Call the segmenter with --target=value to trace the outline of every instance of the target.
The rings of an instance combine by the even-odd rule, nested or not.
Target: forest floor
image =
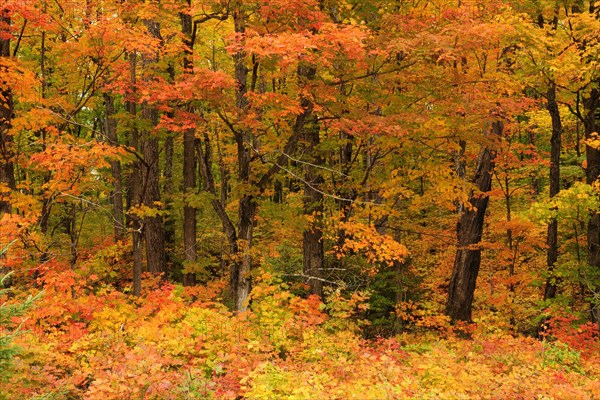
[[[600,358],[599,343],[590,324],[572,328],[567,318],[541,339],[515,335],[485,322],[458,328],[445,323],[444,317],[412,324],[411,328],[392,337],[366,340],[361,333],[365,323],[357,318],[365,304],[360,296],[346,298],[331,296],[325,304],[315,297],[306,298],[293,294],[289,287],[265,275],[252,294],[252,311],[235,315],[218,298],[225,284],[214,283],[205,287],[185,288],[146,279],[144,296],[136,298],[94,281],[94,276],[82,279],[71,271],[44,274],[44,295],[26,315],[16,342],[20,348],[9,369],[5,369],[0,399],[208,399],[213,398],[288,399],[397,399],[412,398],[583,399],[600,398]]]

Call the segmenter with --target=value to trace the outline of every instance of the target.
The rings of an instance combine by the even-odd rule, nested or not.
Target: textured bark
[[[254,222],[256,207],[253,196],[245,192],[239,201],[238,239],[241,243],[239,247],[241,262],[233,264],[231,276],[231,284],[236,310],[245,311],[247,307],[246,301],[251,289],[251,276],[252,262],[250,252],[252,245]],[[249,145],[252,140],[251,133],[242,127],[235,135],[237,147],[238,171],[239,182],[246,186],[250,184],[251,156]],[[245,64],[246,53],[242,50],[234,54],[234,70],[236,85],[236,105],[239,112],[244,113],[248,106],[246,95],[248,89],[247,82],[248,69]],[[234,28],[236,33],[241,34],[245,33],[246,17],[244,12],[239,8],[233,11]]]
[[[183,184],[186,195],[192,193],[196,186],[196,180],[195,133],[195,129],[189,129],[184,132],[183,145]],[[185,261],[189,263],[194,263],[197,259],[196,246],[197,224],[197,212],[196,208],[186,204],[183,210],[183,235],[184,253]],[[189,74],[193,73],[193,67],[192,56],[195,39],[195,32],[193,25],[191,14],[180,13],[181,25],[181,29],[184,36],[183,42],[185,47],[183,63],[184,73]],[[183,275],[183,284],[189,286],[195,284],[195,274],[188,273]],[[186,3],[190,6],[190,0]]]
[[[133,294],[138,297],[141,293],[141,277],[143,269],[142,242],[143,235],[142,234],[143,227],[141,219],[137,216],[132,214],[128,214],[128,224],[131,228],[132,238],[133,280]],[[139,206],[142,202],[142,176],[141,174],[142,164],[140,159],[136,158],[132,165],[131,171],[129,177],[129,186],[127,202],[128,208]],[[130,128],[129,145],[140,155],[140,143],[138,130],[133,123]],[[129,54],[130,70],[130,77],[133,87],[135,86],[136,78],[137,58],[135,54]],[[137,107],[134,101],[129,101],[125,103],[127,111],[132,121],[136,121]]]
[[[143,202],[146,207],[154,209],[157,208],[155,203],[160,201],[159,178],[159,153],[158,138],[149,131],[142,132],[142,139],[141,148],[145,164],[142,175],[143,189]],[[158,215],[144,216],[144,235],[146,246],[147,270],[152,273],[156,274],[166,272],[165,230],[162,216]],[[141,114],[142,118],[152,121],[154,127],[158,122],[158,113],[156,109],[144,103],[141,106]]]
[[[0,185],[4,185],[11,190],[15,189],[15,184],[12,143],[12,139],[9,133],[13,116],[13,99],[11,90],[7,87],[3,77],[8,72],[4,66],[0,70]],[[0,39],[0,58],[6,58],[10,57],[10,39]],[[0,217],[5,213],[11,213],[11,206],[9,201],[4,199],[5,193],[0,190]],[[6,10],[0,10],[0,23],[10,27],[11,21]],[[8,272],[0,262],[0,276]],[[7,279],[5,282],[6,287],[11,286],[11,279]],[[0,260],[6,257],[6,252],[0,253]],[[0,239],[2,239],[2,233],[0,227]],[[4,243],[2,243],[1,250]]]
[[[303,233],[303,271],[306,283],[309,285],[311,293],[321,296],[323,289],[323,283],[322,279],[324,262],[323,232],[322,228],[323,198],[322,194],[310,187],[318,186],[323,183],[323,179],[320,175],[307,171],[304,178],[310,185],[305,184],[304,195],[304,211],[305,215],[312,215],[313,219],[311,224]]]
[[[472,209],[463,211],[457,226],[458,249],[456,254],[452,276],[450,281],[449,292],[446,308],[446,313],[455,321],[471,321],[472,307],[474,293],[481,260],[481,251],[479,244],[482,238],[485,214],[489,199],[484,193],[490,191],[494,166],[494,161],[496,152],[490,148],[486,147],[480,153],[475,175],[472,181],[477,189],[477,193],[471,193],[469,199]],[[493,122],[492,131],[494,135],[501,136],[503,129],[503,122]]]
[[[183,232],[184,252],[185,260],[192,263],[197,260],[196,246],[197,214],[196,208],[189,205],[185,205],[183,219]],[[184,190],[186,194],[192,193],[196,185],[196,176],[195,172],[196,164],[194,144],[195,140],[195,132],[192,130],[187,130],[184,134],[184,148],[183,171]],[[184,285],[195,285],[195,274],[191,273],[186,273],[183,278]]]
[[[3,78],[7,72],[3,66],[0,70],[0,172],[0,184],[6,185],[9,189],[14,190],[15,186],[14,167],[13,160],[12,139],[9,133],[13,116],[14,108],[12,92]],[[10,39],[0,39],[0,57],[5,58],[10,57]],[[0,199],[0,214],[11,211],[10,202]],[[0,10],[0,22],[8,26],[12,23],[5,10]]]
[[[124,235],[124,220],[123,199],[122,176],[122,170],[120,160],[113,160],[111,163],[111,169],[113,188],[111,195],[112,203],[113,228],[115,241],[121,240]],[[106,118],[106,127],[105,129],[107,142],[114,146],[118,146],[118,141],[116,127],[114,99],[108,93],[103,94],[104,99]]]
[[[594,268],[600,269],[600,214],[593,213],[588,223],[587,237],[588,241],[588,264]],[[592,134],[598,131],[598,125],[596,119],[596,115],[597,111],[600,106],[600,91],[597,89],[592,89],[588,97],[583,99],[584,111],[584,126],[586,138],[592,138]],[[600,176],[600,151],[592,147],[586,145],[586,157],[587,161],[586,180],[587,184],[592,184],[597,181]],[[600,325],[600,305],[596,304],[592,304],[592,310],[591,314],[592,320],[596,322]]]
[[[550,197],[557,195],[560,190],[560,161],[561,143],[562,127],[561,118],[556,98],[556,84],[551,84],[547,94],[547,109],[551,117],[552,124],[551,147],[550,184]],[[550,277],[546,282],[544,293],[544,300],[555,298],[557,290],[557,285],[556,278],[552,276],[558,256],[558,223],[556,219],[552,219],[548,225],[547,230],[547,266]]]
[[[173,179],[174,153],[174,133],[169,133],[164,141],[164,161],[162,197],[165,203],[164,207],[168,211],[168,215],[164,218],[165,242],[166,248],[171,252],[176,247],[175,238],[175,222],[172,216],[173,212],[172,202],[175,189]],[[174,113],[170,112],[168,114],[168,118],[174,118]],[[167,252],[167,263],[171,262],[169,255]]]
[[[143,201],[145,206],[152,209],[157,209],[156,202],[160,202],[159,140],[152,128],[158,125],[158,109],[144,101],[141,105],[141,118],[149,123],[150,128],[143,131],[140,136],[141,142],[141,149],[144,161],[144,167],[142,171]],[[144,235],[146,247],[147,271],[156,274],[167,272],[166,264],[167,256],[165,246],[165,229],[163,219],[161,215],[144,216]],[[154,38],[161,39],[159,22],[146,19],[145,24],[149,32]],[[144,56],[142,60],[144,67],[151,68],[158,60],[158,56]]]
[[[173,201],[175,194],[175,190],[173,178],[175,147],[175,137],[177,134],[169,131],[164,140],[164,158],[163,181],[162,196],[164,200],[164,207],[168,214],[164,219],[165,245],[168,250],[166,253],[166,261],[167,265],[171,265],[171,259],[170,255],[176,247],[175,221],[173,217]],[[175,67],[171,62],[167,69],[170,84],[175,84]],[[165,115],[170,119],[175,120],[175,110],[168,110]]]
[[[315,165],[319,165],[324,161],[318,154],[318,147],[320,143],[320,129],[313,111],[313,104],[306,98],[301,100],[305,115],[302,129],[305,148],[305,154],[309,155],[308,163],[304,167],[304,195],[303,200],[304,214],[311,219],[311,224],[303,231],[303,274],[312,294],[322,296],[323,284],[322,278],[324,263],[323,230],[322,226],[323,202],[323,195],[319,189],[323,183],[324,179]],[[316,72],[315,68],[301,64],[298,68],[298,79],[304,84],[314,79]]]

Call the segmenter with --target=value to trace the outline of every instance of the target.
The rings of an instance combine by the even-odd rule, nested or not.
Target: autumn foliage
[[[600,7],[593,1],[459,1],[419,2],[332,0],[0,0],[0,278],[0,399],[163,399],[600,398],[600,75]]]

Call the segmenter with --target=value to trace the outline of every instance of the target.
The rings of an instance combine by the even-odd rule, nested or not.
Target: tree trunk
[[[11,190],[16,188],[14,173],[12,139],[9,133],[13,116],[13,100],[12,93],[3,77],[9,72],[6,67],[0,68],[0,86],[2,89],[0,92],[0,186],[6,186],[0,189],[0,219],[2,214],[11,212],[11,204],[8,196]],[[0,58],[6,58],[10,57],[10,39],[0,39]],[[0,10],[0,23],[6,26],[10,26],[11,22],[6,10]],[[0,260],[6,257],[6,251],[2,253],[2,249],[7,244],[0,242]],[[0,274],[8,273],[4,267],[0,265]],[[5,283],[7,287],[11,285],[10,277]]]
[[[172,216],[174,192],[175,191],[173,179],[174,147],[175,146],[173,133],[168,133],[164,141],[164,163],[162,196],[164,200],[164,206],[168,215],[164,218],[165,242],[166,248],[172,251],[175,247],[175,222]],[[174,113],[169,112],[169,118],[174,118]],[[167,263],[171,262],[170,261],[169,255],[167,253]]]
[[[478,246],[482,238],[485,214],[489,199],[484,193],[490,191],[496,151],[486,147],[480,153],[475,175],[472,181],[477,189],[477,193],[471,193],[469,199],[472,209],[464,210],[457,225],[457,232],[458,246],[452,276],[450,282],[446,311],[453,321],[471,321],[472,305],[477,276],[479,271],[481,258],[481,250]],[[495,136],[501,136],[503,129],[503,122],[493,122],[492,131]]]
[[[142,242],[142,234],[143,226],[140,217],[134,214],[129,213],[127,217],[129,226],[131,227],[132,239],[133,275],[133,294],[138,297],[141,293],[141,277],[143,269]],[[136,158],[132,164],[129,179],[129,186],[127,202],[128,208],[139,207],[142,202],[142,177],[141,173],[142,165],[140,158]],[[139,133],[135,123],[137,111],[137,107],[135,102],[131,100],[126,102],[126,108],[131,120],[129,144],[136,152],[139,157],[140,154]],[[136,79],[137,57],[135,53],[129,54],[130,72],[132,87],[135,87]]]
[[[236,310],[244,312],[247,308],[246,301],[251,289],[251,276],[252,262],[250,252],[252,245],[254,222],[256,207],[252,194],[244,193],[239,201],[238,239],[241,243],[240,254],[241,262],[234,262],[231,277],[231,284]],[[239,182],[246,188],[250,185],[251,154],[248,146],[252,140],[251,134],[244,128],[240,128],[235,135],[237,145],[238,173]],[[246,52],[240,51],[234,54],[234,69],[236,85],[236,105],[239,113],[245,113],[248,106],[246,95],[247,91],[247,81],[248,69],[245,64]],[[233,12],[234,28],[236,33],[245,34],[246,14],[239,8]]]
[[[183,145],[183,181],[184,191],[186,196],[192,193],[196,186],[196,180],[195,133],[195,129],[189,129],[184,132]],[[186,263],[193,263],[197,261],[196,245],[197,225],[197,210],[186,202],[183,211],[183,232],[184,254]],[[184,52],[183,66],[185,74],[193,74],[193,68],[192,56],[195,40],[195,31],[193,28],[192,16],[188,13],[180,13],[181,25],[181,29],[184,36],[183,43],[185,47]],[[195,284],[195,273],[186,273],[183,277],[183,285],[190,286]],[[191,0],[187,0],[188,8],[191,4]]]
[[[194,144],[195,144],[195,130],[186,130],[184,133],[183,175],[184,191],[186,195],[192,194],[196,184],[196,176],[195,172],[196,164]],[[187,204],[184,206],[183,225],[183,236],[185,261],[189,263],[193,263],[197,261],[196,245],[197,225],[197,209]],[[195,284],[195,273],[186,273],[183,277],[183,285],[190,286]]]
[[[159,179],[159,153],[158,138],[152,132],[144,131],[141,136],[141,147],[145,164],[143,170],[142,179],[144,191],[143,194],[143,204],[150,209],[158,209],[155,202],[160,202]],[[157,274],[166,272],[165,230],[162,215],[144,216],[144,235],[146,246],[147,270],[152,273]],[[152,126],[156,126],[158,119],[158,114],[157,110],[146,103],[141,104],[141,114],[143,119],[152,121]]]
[[[164,209],[167,215],[163,220],[163,224],[165,233],[165,246],[168,251],[165,252],[166,262],[167,268],[171,263],[170,252],[174,251],[176,246],[175,239],[176,239],[173,206],[174,193],[175,191],[173,178],[175,145],[175,139],[176,133],[172,132],[167,132],[164,142],[164,162],[163,179],[162,196],[164,204]],[[175,70],[174,66],[171,62],[167,69],[170,83],[175,84]],[[175,120],[175,114],[174,110],[170,110],[165,114],[170,120]]]
[[[111,167],[113,190],[111,195],[112,205],[112,210],[114,237],[115,241],[121,240],[124,234],[123,215],[124,217],[123,204],[122,181],[122,175],[121,164],[119,160],[112,160]],[[106,118],[106,139],[111,146],[119,146],[116,129],[115,110],[113,97],[106,93],[103,94],[104,99]]]
[[[560,190],[560,160],[561,144],[562,126],[560,114],[556,98],[556,86],[553,82],[547,92],[547,109],[551,117],[552,125],[551,148],[550,183],[550,196],[551,198],[558,194]],[[547,230],[547,264],[549,276],[546,282],[544,294],[544,300],[555,298],[557,290],[557,278],[552,276],[558,256],[558,223],[556,219],[552,219],[548,225]]]
[[[0,70],[0,84],[2,88],[0,95],[0,184],[11,190],[15,190],[15,183],[13,157],[12,143],[12,139],[9,133],[13,116],[14,107],[12,93],[3,77],[9,72],[3,66]],[[0,39],[0,57],[5,58],[10,57],[10,39]],[[0,192],[0,214],[11,211],[10,201],[4,199],[5,193]],[[6,26],[10,26],[11,20],[8,14],[8,10],[0,10],[0,23]]]
[[[588,223],[587,237],[588,241],[588,264],[595,269],[600,269],[600,214],[593,213]],[[597,132],[596,113],[600,104],[600,90],[593,88],[588,98],[583,99],[584,111],[584,124],[586,139],[591,139]],[[586,144],[586,156],[587,160],[586,181],[589,185],[597,181],[600,175],[600,150],[594,148]],[[592,304],[591,319],[600,324],[600,304]]]
[[[305,117],[302,129],[305,146],[305,152],[309,158],[309,162],[304,165],[304,214],[311,221],[309,227],[303,231],[303,274],[312,294],[322,296],[323,284],[322,275],[324,264],[323,229],[322,225],[323,211],[323,195],[319,188],[323,184],[324,180],[318,169],[315,165],[320,165],[324,160],[317,154],[320,141],[320,129],[317,121],[313,113],[313,104],[307,99],[302,99]],[[300,82],[305,84],[314,79],[316,72],[315,68],[301,64],[298,68],[298,79],[306,82]]]
[[[159,148],[159,142],[156,132],[152,132],[152,128],[158,126],[158,109],[144,101],[141,105],[141,118],[149,123],[150,129],[145,129],[141,134],[141,148],[145,164],[142,172],[143,200],[144,205],[150,209],[158,210],[156,203],[160,201]],[[146,245],[147,271],[156,274],[166,273],[165,227],[162,215],[144,216],[144,234]],[[161,39],[160,32],[160,25],[157,21],[145,20],[149,32],[154,38]],[[145,56],[143,60],[144,67],[150,67],[158,61],[158,56],[153,57]]]
[[[196,141],[196,149],[198,153],[198,158],[200,174],[204,182],[205,190],[213,195],[211,203],[222,224],[224,232],[227,238],[230,253],[234,259],[231,269],[230,283],[231,287],[231,292],[234,299],[236,293],[234,284],[238,279],[232,275],[241,269],[241,263],[238,257],[239,249],[237,232],[235,227],[225,210],[225,204],[218,199],[214,179],[211,168],[211,154],[212,152],[208,135],[205,135],[204,142],[204,149],[201,141]],[[225,184],[222,180],[221,184]]]

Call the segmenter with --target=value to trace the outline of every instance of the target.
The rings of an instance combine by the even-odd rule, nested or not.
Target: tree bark
[[[15,182],[13,158],[12,139],[9,133],[13,116],[14,108],[12,92],[7,83],[3,78],[8,72],[4,66],[0,70],[0,167],[0,184],[5,185],[9,190],[14,190],[16,186]],[[10,58],[10,39],[0,39],[0,58]],[[3,199],[4,193],[0,193],[0,214],[11,211],[10,201]],[[10,26],[11,20],[8,14],[8,10],[0,10],[0,23],[6,26]]]
[[[111,160],[111,169],[113,188],[111,195],[114,238],[115,241],[121,240],[124,235],[124,226],[123,222],[124,218],[123,201],[122,174],[121,164],[119,160]],[[118,139],[116,129],[114,98],[110,95],[104,92],[104,98],[106,118],[106,138],[110,145],[114,146],[118,146]]]
[[[148,208],[158,210],[156,203],[160,201],[159,140],[152,128],[158,126],[158,110],[146,101],[141,104],[141,118],[149,123],[150,129],[146,129],[141,132],[141,148],[145,164],[142,172],[143,192],[143,203]],[[146,246],[147,270],[152,273],[158,274],[167,272],[166,264],[165,233],[164,221],[161,214],[144,216],[144,235]],[[149,32],[154,38],[161,39],[159,22],[146,19],[145,23]],[[143,63],[145,67],[150,67],[158,61],[158,56],[143,56]]]
[[[560,192],[560,161],[561,143],[562,127],[561,118],[556,98],[556,86],[553,82],[547,92],[547,109],[551,117],[552,126],[551,145],[550,185],[550,199]],[[557,284],[556,277],[552,277],[558,256],[558,220],[552,219],[548,225],[547,230],[547,264],[549,276],[546,282],[544,293],[544,300],[555,298],[557,291]]]
[[[162,197],[164,200],[164,206],[168,216],[164,217],[165,242],[166,248],[172,251],[175,247],[175,222],[172,216],[172,203],[175,191],[173,179],[174,152],[175,150],[174,133],[169,132],[164,141],[164,159],[163,180]],[[174,113],[169,112],[169,117],[174,118]],[[167,263],[170,263],[170,258],[168,253],[167,256]]]
[[[167,214],[163,220],[163,224],[165,233],[165,246],[168,251],[165,252],[167,268],[173,263],[170,255],[174,250],[176,246],[175,222],[173,216],[173,202],[175,190],[173,178],[175,147],[175,139],[176,133],[172,132],[167,132],[164,142],[163,152],[164,156],[163,183],[162,192],[162,196],[164,204],[164,209]],[[170,83],[175,84],[175,67],[171,62],[167,69]],[[166,116],[172,120],[175,120],[175,113],[172,109],[166,112]]]
[[[146,207],[157,210],[156,202],[160,202],[159,177],[159,152],[158,139],[152,132],[144,131],[141,136],[141,147],[145,164],[143,171],[142,178],[144,191],[143,194],[143,202]],[[146,246],[147,270],[152,273],[157,274],[166,272],[165,232],[163,219],[161,215],[144,216],[144,235]],[[152,121],[152,126],[156,126],[158,119],[158,111],[146,103],[142,103],[141,108],[141,115],[143,119]]]
[[[134,214],[128,214],[128,224],[131,228],[132,240],[133,276],[133,294],[137,296],[141,295],[141,277],[143,269],[142,240],[143,225],[140,217]],[[142,161],[137,157],[132,164],[131,171],[129,177],[129,186],[127,204],[129,209],[140,206],[142,202]],[[135,123],[137,112],[137,104],[131,99],[126,102],[126,108],[131,120],[129,144],[136,152],[140,157],[140,146],[139,133]],[[129,53],[130,71],[130,77],[132,85],[135,89],[136,80],[137,58],[135,53]]]
[[[485,214],[489,199],[485,193],[490,191],[496,151],[486,146],[480,153],[474,177],[472,181],[477,188],[477,192],[472,192],[468,198],[472,208],[468,210],[464,210],[457,225],[458,248],[455,258],[454,266],[449,288],[449,293],[446,308],[446,314],[450,316],[453,321],[471,321],[473,298],[481,260],[481,251],[479,244],[482,238]],[[495,136],[501,136],[503,129],[503,123],[499,121],[492,123],[492,131]]]
[[[236,310],[244,312],[247,308],[247,299],[251,289],[251,275],[252,263],[250,251],[252,246],[254,222],[256,207],[253,195],[248,193],[243,193],[239,202],[238,238],[240,242],[239,247],[241,262],[234,262],[231,277],[231,284]],[[251,134],[244,128],[240,128],[235,135],[237,147],[238,171],[239,182],[246,188],[250,185],[251,155],[249,145],[252,139]],[[239,113],[245,113],[248,107],[247,95],[247,81],[248,69],[245,64],[246,51],[240,50],[234,56],[234,70],[236,85],[236,105]],[[233,11],[234,28],[236,33],[245,34],[246,16],[244,11],[239,8]]]
[[[587,235],[588,243],[588,264],[595,269],[600,269],[600,214],[593,213],[588,223]],[[583,99],[584,111],[584,126],[586,139],[591,139],[598,131],[598,125],[596,119],[596,115],[597,111],[600,106],[600,90],[593,88],[589,96]],[[590,185],[597,181],[600,175],[600,150],[594,148],[586,144],[586,157],[587,161],[586,176],[586,182]],[[600,305],[596,304],[592,304],[591,316],[592,320],[600,325]]]
[[[324,160],[317,154],[320,141],[320,129],[313,111],[313,104],[307,99],[301,100],[305,115],[304,124],[302,128],[305,147],[305,153],[309,155],[309,162],[304,165],[304,214],[311,221],[309,227],[304,230],[303,235],[303,274],[305,278],[305,282],[309,285],[311,294],[322,295],[323,287],[322,275],[324,264],[323,229],[322,225],[323,211],[323,195],[319,188],[323,184],[324,180],[316,165],[320,165]],[[300,64],[298,68],[298,78],[303,85],[314,79],[316,72],[314,67]]]
[[[183,181],[184,191],[186,196],[192,193],[196,186],[196,180],[195,133],[195,129],[188,129],[184,132],[183,145]],[[197,225],[197,210],[186,202],[183,209],[183,233],[184,255],[186,263],[193,263],[197,261],[196,245]],[[195,41],[195,31],[193,28],[192,16],[188,13],[180,13],[181,25],[181,29],[183,34],[184,54],[183,65],[185,74],[193,74],[193,64],[192,60],[193,48]],[[186,273],[183,277],[183,282],[184,286],[190,286],[196,284],[195,273]],[[188,8],[191,4],[191,0],[187,0]]]

